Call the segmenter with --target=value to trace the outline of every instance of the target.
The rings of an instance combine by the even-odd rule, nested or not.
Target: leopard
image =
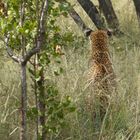
[[[99,106],[100,117],[102,121],[103,120],[109,105],[112,93],[116,90],[116,77],[111,59],[108,42],[110,35],[111,37],[111,32],[107,30],[100,30],[94,31],[90,29],[86,32],[86,36],[89,37],[90,42],[91,46],[91,54],[89,62],[88,79],[89,80],[87,80],[91,87],[94,94],[94,100],[98,100],[100,108]],[[89,102],[91,100],[93,96],[91,94],[88,98]]]

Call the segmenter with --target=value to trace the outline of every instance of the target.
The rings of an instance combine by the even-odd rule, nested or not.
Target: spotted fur
[[[102,119],[104,115],[109,104],[109,99],[116,86],[115,76],[112,64],[108,46],[108,35],[107,31],[101,30],[97,30],[99,31],[93,31],[91,32],[89,37],[91,42],[91,49],[92,49],[91,53],[90,66],[89,72],[89,76],[88,80],[92,86],[95,95],[100,101],[100,112]]]
[[[107,31],[101,30],[97,30],[99,31],[91,32],[90,37],[91,45],[92,49],[90,63],[91,63],[90,70],[89,75],[90,73],[90,79],[94,84],[98,83],[99,87],[97,88],[102,88],[109,92],[109,89],[110,91],[111,87],[115,87],[115,76],[111,60],[111,57],[109,52],[108,43],[108,36]]]

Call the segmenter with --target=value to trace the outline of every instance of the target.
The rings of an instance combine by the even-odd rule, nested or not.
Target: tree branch
[[[42,8],[40,16],[39,25],[37,37],[37,40],[36,47],[35,47],[29,51],[27,53],[24,57],[24,59],[23,63],[25,63],[26,64],[34,54],[38,53],[40,50],[44,40],[45,29],[44,25],[45,26],[46,19],[45,14],[46,16],[45,12],[47,12],[48,8],[48,0],[45,0]]]
[[[5,44],[7,53],[15,62],[19,63],[23,60],[22,59],[14,55],[12,49],[11,51],[11,47],[10,49],[8,43],[9,42],[9,38],[8,35],[5,39],[5,40],[1,37],[0,36],[0,41],[1,39],[4,43]]]
[[[23,63],[27,63],[33,55],[39,52],[40,51],[40,47],[36,46],[38,47],[35,47],[29,51],[28,51],[23,60]]]

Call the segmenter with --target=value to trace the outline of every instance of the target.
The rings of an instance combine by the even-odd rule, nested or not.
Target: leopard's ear
[[[113,34],[113,30],[112,32],[109,28],[107,31],[107,34],[110,38]]]
[[[92,32],[94,31],[89,28],[85,30],[84,33],[86,37],[89,37],[91,33]]]

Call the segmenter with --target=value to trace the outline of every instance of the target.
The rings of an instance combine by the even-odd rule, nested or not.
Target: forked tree
[[[21,119],[20,140],[27,140],[27,89],[26,74],[26,70],[27,64],[32,56],[39,52],[44,42],[45,26],[47,18],[48,2],[48,0],[42,0],[40,6],[38,10],[38,0],[35,0],[31,2],[27,2],[26,0],[16,0],[14,1],[5,1],[9,4],[0,7],[3,15],[2,14],[1,26],[2,24],[1,31],[1,39],[4,43],[8,54],[14,61],[18,63],[21,69]],[[39,14],[39,16],[38,20],[36,20],[36,10]],[[37,7],[33,9],[28,5],[33,5]],[[3,4],[1,0],[1,5],[5,5]]]

